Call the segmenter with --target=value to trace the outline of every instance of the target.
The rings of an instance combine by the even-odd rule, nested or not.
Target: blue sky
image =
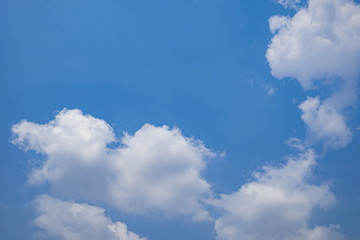
[[[0,112],[1,159],[0,176],[0,236],[4,239],[157,239],[215,239],[219,240],[310,239],[319,240],[360,239],[360,211],[359,162],[360,150],[358,92],[360,61],[360,6],[351,0],[313,0],[307,1],[285,0],[238,1],[228,0],[151,1],[67,1],[69,0],[0,1]]]

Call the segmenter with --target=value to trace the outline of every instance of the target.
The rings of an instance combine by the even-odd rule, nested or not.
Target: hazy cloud
[[[269,97],[273,95],[275,93],[275,89],[272,87],[268,85],[266,85],[265,84],[264,89]]]
[[[304,151],[306,149],[304,145],[300,139],[296,138],[291,138],[287,140],[286,143],[290,148],[295,149],[299,151]]]
[[[303,0],[277,0],[278,3],[282,5],[286,8],[293,8],[297,9],[302,1]]]

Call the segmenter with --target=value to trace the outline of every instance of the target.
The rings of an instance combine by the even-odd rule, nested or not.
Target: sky
[[[61,0],[0,0],[0,216],[0,239],[71,240],[169,240],[198,239],[217,240],[360,240],[360,113],[359,108],[360,52],[360,1],[348,0],[261,0],[257,1],[217,0],[148,1],[142,0]]]

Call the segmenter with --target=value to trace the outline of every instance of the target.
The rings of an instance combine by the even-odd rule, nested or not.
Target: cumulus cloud
[[[352,136],[350,130],[347,128],[345,120],[343,116],[337,112],[333,105],[326,103],[320,103],[319,97],[314,98],[309,98],[298,107],[303,111],[302,119],[308,127],[309,132],[312,140],[318,141],[320,140],[325,143],[325,145],[335,148],[343,147],[347,145],[351,140]]]
[[[113,222],[104,214],[105,210],[102,208],[89,205],[76,203],[72,201],[63,201],[47,195],[42,195],[36,198],[35,203],[37,217],[34,222],[36,226],[37,226],[43,230],[35,235],[39,239],[77,240],[97,240],[101,239],[114,240],[145,240],[148,238],[141,238],[136,234],[127,230],[126,224],[119,222]]]
[[[337,226],[331,225],[327,227],[319,226],[312,228],[307,226],[307,221],[310,217],[312,209],[317,206],[323,208],[325,208],[333,204],[335,200],[327,185],[315,185],[308,183],[307,178],[311,176],[312,168],[316,164],[315,160],[316,156],[312,150],[308,150],[297,158],[290,159],[286,165],[279,167],[264,167],[262,172],[257,172],[254,174],[255,180],[242,186],[238,191],[227,195],[223,193],[220,198],[211,202],[223,211],[222,216],[216,221],[215,228],[218,240],[298,240],[302,239],[331,240],[338,240],[343,239],[343,235],[338,232]]]
[[[274,16],[269,19],[270,27],[271,32],[275,34],[267,51],[266,56],[271,67],[272,73],[275,77],[280,78],[289,77],[296,78],[304,88],[310,88],[313,81],[332,75],[338,77],[349,78],[353,78],[358,74],[360,62],[360,6],[349,0],[309,0],[308,7],[301,9],[292,17],[278,16]]]
[[[324,140],[326,145],[333,147],[342,147],[351,141],[350,131],[346,125],[346,120],[342,115],[344,110],[355,103],[357,99],[357,89],[360,66],[360,6],[350,0],[309,0],[307,6],[297,11],[293,17],[285,16],[274,16],[269,19],[270,29],[274,35],[268,48],[266,55],[271,68],[272,75],[280,79],[285,77],[296,78],[304,89],[318,89],[325,86],[329,87],[334,93],[322,101],[317,97],[307,99],[300,107],[303,111],[302,117],[309,130],[310,141]],[[324,120],[328,117],[334,119]],[[339,126],[332,125],[339,124]]]
[[[31,171],[28,179],[30,184],[50,183],[51,191],[55,194],[75,200],[95,202],[105,202],[124,211],[138,213],[150,213],[154,211],[160,211],[166,214],[183,214],[192,215],[195,220],[210,220],[208,213],[202,208],[202,202],[211,195],[210,185],[202,178],[200,173],[206,166],[205,158],[215,156],[215,154],[205,147],[200,140],[184,137],[178,128],[171,129],[166,126],[158,127],[146,124],[133,135],[125,133],[123,138],[119,140],[116,139],[112,128],[104,121],[84,114],[79,110],[64,110],[57,114],[56,119],[46,124],[39,124],[23,121],[13,126],[13,143],[25,150],[33,150],[46,156],[45,161]],[[111,148],[107,145],[115,140],[119,142],[119,147]]]

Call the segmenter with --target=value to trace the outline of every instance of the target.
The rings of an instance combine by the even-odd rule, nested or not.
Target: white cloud
[[[46,195],[42,195],[36,198],[35,202],[37,217],[34,222],[36,225],[44,231],[36,235],[38,239],[78,240],[97,240],[101,239],[114,240],[146,240],[146,238],[141,238],[136,234],[127,230],[126,224],[119,222],[113,222],[104,214],[105,210],[102,208],[93,206],[86,204],[81,204],[70,201],[63,201]]]
[[[317,88],[328,85],[333,92],[327,99],[321,101],[317,98],[309,98],[299,106],[303,111],[302,117],[309,130],[309,142],[324,141],[325,145],[336,148],[345,146],[351,141],[351,134],[345,119],[342,115],[345,109],[357,102],[357,84],[360,67],[360,5],[350,0],[309,0],[307,7],[298,10],[293,17],[274,16],[269,19],[270,29],[274,36],[268,48],[266,55],[272,71],[272,75],[280,79],[287,77],[296,78],[305,90]]]
[[[333,105],[329,104],[326,102],[320,103],[319,97],[313,98],[309,98],[298,107],[303,111],[302,119],[308,127],[309,132],[311,140],[319,141],[321,140],[326,145],[335,148],[343,147],[347,145],[351,140],[352,136],[350,131],[347,127],[343,116],[337,112]]]
[[[270,30],[275,34],[268,48],[266,55],[271,67],[272,73],[275,77],[280,78],[289,77],[296,78],[304,88],[310,88],[314,80],[329,76],[341,77],[348,79],[354,78],[359,71],[360,61],[360,6],[349,0],[309,0],[308,7],[301,9],[292,17],[274,16],[269,19],[270,26]]]
[[[199,141],[183,136],[178,128],[170,129],[166,126],[158,127],[146,124],[133,135],[126,134],[120,141],[120,146],[113,149],[106,146],[111,142],[116,141],[112,128],[104,121],[88,115],[83,115],[80,110],[63,110],[57,115],[55,119],[47,124],[38,124],[24,121],[13,126],[13,143],[26,150],[32,150],[46,155],[46,160],[37,168],[33,169],[29,176],[29,184],[36,184],[49,181],[53,193],[68,198],[83,201],[97,202],[101,201],[125,211],[146,214],[155,211],[160,211],[166,214],[185,214],[192,215],[195,220],[210,220],[208,213],[202,208],[202,202],[211,195],[210,185],[201,177],[200,173],[206,166],[205,158],[215,156],[215,154],[209,150]]]
[[[213,200],[213,204],[217,207],[223,210],[223,215],[216,221],[215,228],[219,240],[301,240],[305,239],[324,240],[338,240],[343,239],[343,235],[337,232],[337,226],[322,227],[318,226],[311,228],[307,226],[307,221],[310,217],[312,209],[316,206],[325,208],[333,204],[335,200],[327,185],[322,185],[318,186],[310,184],[306,180],[311,174],[312,168],[315,163],[315,153],[311,150],[309,150],[297,158],[289,160],[287,164],[281,167],[264,167],[262,172],[254,173],[255,181],[245,184],[236,192],[227,195],[222,194],[220,199]]]

